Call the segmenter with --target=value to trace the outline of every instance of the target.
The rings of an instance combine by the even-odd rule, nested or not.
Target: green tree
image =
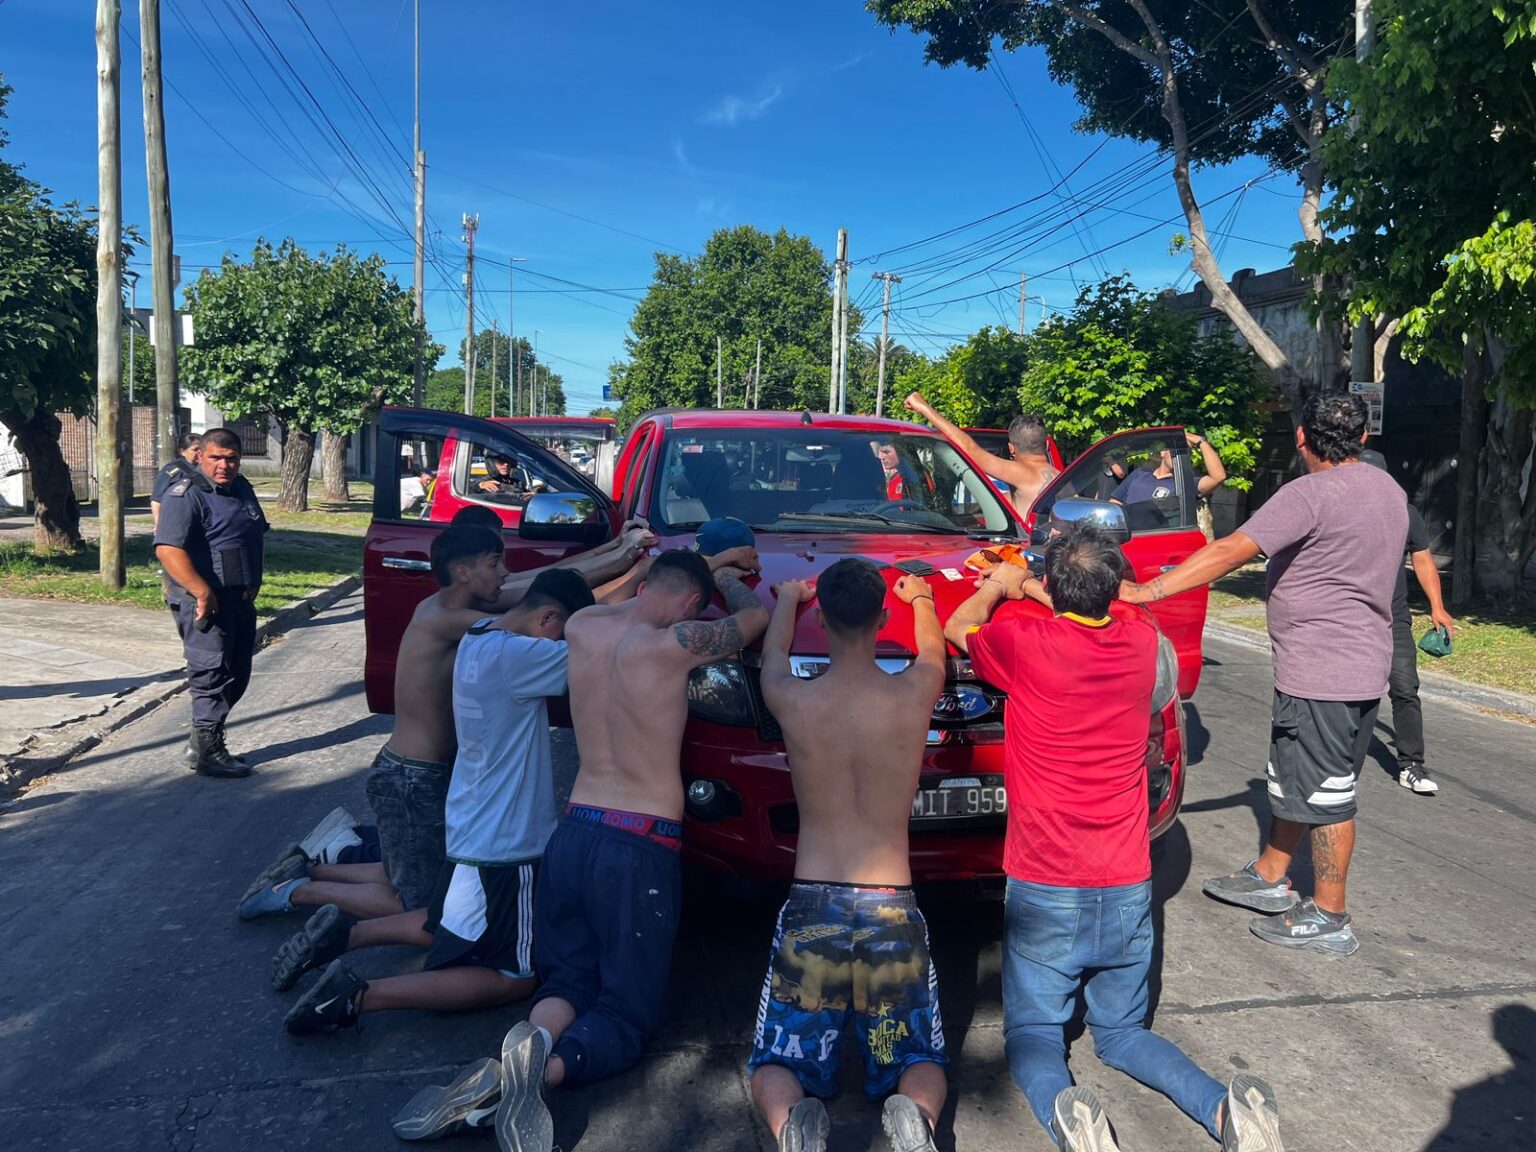
[[[725,407],[743,407],[755,367],[758,340],[762,347],[761,408],[826,410],[829,386],[832,302],[829,267],[821,251],[808,238],[783,231],[771,235],[749,226],[716,231],[696,258],[658,252],[652,283],[632,318],[626,344],[627,359],[610,367],[610,381],[620,401],[625,426],[646,410],[665,406],[714,407],[716,402],[716,339],[723,347],[721,374]],[[855,310],[849,328],[857,332],[861,322]]]
[[[194,319],[198,344],[183,353],[183,373],[190,387],[206,392],[218,409],[238,418],[267,414],[277,421],[285,441],[279,507],[300,512],[308,507],[307,493],[317,431],[330,432],[338,442],[358,429],[381,404],[406,402],[411,394],[417,335],[409,294],[387,274],[382,256],[360,257],[344,247],[312,256],[290,239],[275,247],[260,239],[248,264],[226,255],[217,271],[207,270],[186,291],[186,304]]]
[[[1173,157],[1172,177],[1188,226],[1192,266],[1212,295],[1212,302],[1261,358],[1293,404],[1308,383],[1231,289],[1213,253],[1203,209],[1191,175],[1194,168],[1256,154],[1297,175],[1303,188],[1299,214],[1304,240],[1313,246],[1323,240],[1317,219],[1323,186],[1322,137],[1337,112],[1327,97],[1326,76],[1337,51],[1347,46],[1353,6],[1348,0],[1083,0],[1041,0],[1031,3],[977,4],[970,0],[865,0],[877,21],[893,28],[904,26],[927,38],[926,55],[931,63],[986,68],[998,48],[1009,53],[1027,45],[1044,49],[1051,78],[1072,87],[1084,110],[1079,129],[1153,142]],[[1332,333],[1321,361],[1330,368],[1340,360]]]
[[[909,392],[919,390],[944,416],[964,427],[1004,428],[1019,411],[1018,393],[1029,358],[1028,344],[1004,327],[984,327],[933,364],[933,371],[918,380],[903,374],[903,391],[894,399],[898,409]]]
[[[1332,92],[1351,112],[1324,141],[1327,170],[1336,192],[1324,214],[1330,238],[1304,263],[1352,280],[1351,318],[1404,317],[1406,355],[1430,356],[1463,378],[1455,565],[1454,602],[1464,605],[1474,592],[1502,598],[1519,592],[1523,570],[1536,550],[1536,487],[1524,480],[1532,461],[1536,398],[1536,336],[1530,321],[1536,310],[1532,221],[1536,221],[1536,3],[1531,0],[1377,0],[1377,49],[1367,62],[1338,61],[1330,77]]]
[[[591,409],[587,415],[591,418],[597,418],[617,420],[618,416],[618,409],[605,405]]]
[[[79,513],[69,469],[58,446],[61,428],[56,412],[67,411],[84,416],[94,399],[96,262],[94,226],[75,205],[55,206],[48,193],[8,161],[0,157],[0,418],[27,462],[35,504],[34,534],[37,551],[74,551],[80,547]],[[10,89],[0,79],[0,124]],[[8,141],[0,129],[0,156]]]
[[[1216,446],[1236,488],[1249,488],[1262,424],[1258,403],[1268,391],[1262,371],[1252,352],[1223,335],[1199,336],[1193,317],[1170,309],[1154,295],[1138,291],[1124,276],[1082,290],[1071,313],[1050,318],[1028,336],[1019,400],[1024,409],[1038,413],[1068,458],[1109,434],[1138,427],[1175,424],[1196,429]]]

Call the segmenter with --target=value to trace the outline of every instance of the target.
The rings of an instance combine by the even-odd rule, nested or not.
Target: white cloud
[[[731,94],[723,97],[701,115],[701,123],[725,126],[733,126],[741,122],[760,118],[784,93],[783,87],[777,84],[753,99]]]

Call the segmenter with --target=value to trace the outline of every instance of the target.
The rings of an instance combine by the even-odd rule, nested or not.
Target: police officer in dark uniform
[[[250,774],[249,763],[227,751],[224,729],[226,718],[248,686],[255,643],[255,599],[263,577],[264,535],[269,526],[250,483],[240,475],[240,439],[231,430],[219,428],[204,433],[199,467],[175,480],[165,491],[154,539],[158,559],[169,577],[167,600],[184,645],[193,710],[193,731],[184,755],[188,766],[204,776],[232,779]]]
[[[202,435],[188,431],[178,437],[176,455],[158,471],[153,484],[151,500],[151,510],[154,524],[158,524],[161,503],[166,490],[179,479],[198,470],[202,439]]]

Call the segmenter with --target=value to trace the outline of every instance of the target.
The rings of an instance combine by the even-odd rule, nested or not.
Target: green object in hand
[[[1418,642],[1419,649],[1434,657],[1442,657],[1452,654],[1452,642],[1449,632],[1443,627],[1437,626],[1426,633]]]

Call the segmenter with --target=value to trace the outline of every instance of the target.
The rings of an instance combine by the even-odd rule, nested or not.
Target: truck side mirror
[[[588,495],[577,492],[552,493],[540,492],[531,496],[523,509],[518,529],[519,538],[527,540],[593,545],[603,542],[609,535],[609,522],[595,499]]]
[[[1113,502],[1092,500],[1075,497],[1067,497],[1055,501],[1050,512],[1051,528],[1064,529],[1070,524],[1084,521],[1096,524],[1114,539],[1117,544],[1124,545],[1131,538],[1124,507]]]

